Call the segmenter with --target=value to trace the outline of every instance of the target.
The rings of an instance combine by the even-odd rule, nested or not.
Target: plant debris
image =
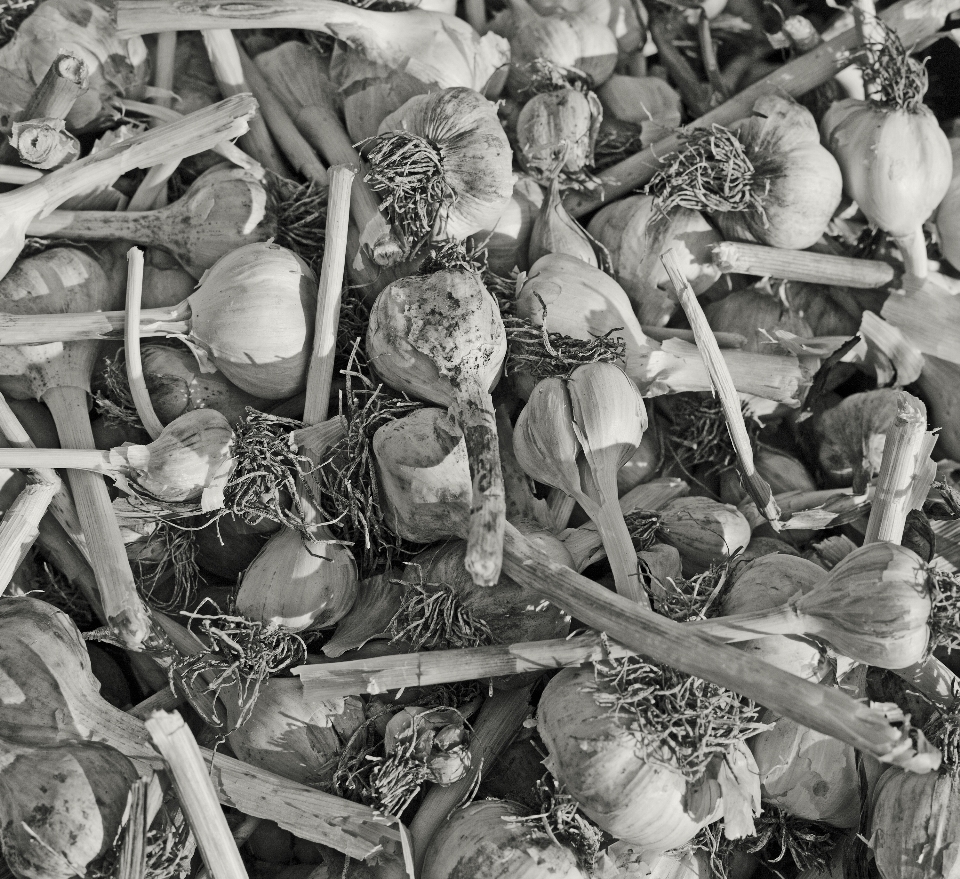
[[[276,230],[276,243],[285,247],[297,254],[319,276],[324,252],[327,206],[327,189],[314,181],[298,184],[270,173],[266,189],[268,194],[268,213]]]
[[[487,624],[463,604],[455,588],[448,584],[422,582],[422,571],[419,583],[408,583],[398,580],[390,581],[405,589],[399,610],[389,624],[388,633],[392,636],[391,643],[402,642],[410,643],[412,651],[478,647],[494,643],[493,635]]]
[[[732,442],[720,399],[709,392],[686,392],[672,395],[667,408],[669,420],[661,422],[666,432],[664,444],[682,469],[688,472],[698,466],[707,465],[711,472],[721,472],[737,466],[738,457]],[[742,406],[744,414],[744,420],[752,450],[756,452],[762,424],[755,418],[750,416],[745,402]]]

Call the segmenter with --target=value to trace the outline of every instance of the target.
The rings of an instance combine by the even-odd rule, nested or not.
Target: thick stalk
[[[14,123],[10,140],[23,164],[42,170],[52,170],[66,166],[78,158],[80,150],[79,142],[73,135],[42,119],[33,119],[18,123]]]
[[[86,211],[54,210],[45,217],[34,219],[26,229],[29,236],[51,238],[67,238],[71,240],[124,240],[147,246],[162,246],[170,240],[170,231],[166,222],[172,208],[164,208],[157,210],[131,211]]]
[[[26,557],[39,535],[39,523],[49,508],[54,496],[60,488],[60,479],[54,482],[42,480],[28,482],[10,507],[4,512],[0,527],[0,596],[5,591],[15,571]]]
[[[245,80],[237,47],[232,31],[228,29],[202,30],[202,37],[219,88],[224,98],[251,92],[251,88]],[[255,158],[266,168],[283,177],[289,177],[289,170],[272,139],[261,111],[249,121],[249,131],[241,137],[241,147]]]
[[[929,273],[929,268],[923,230],[921,226],[907,235],[895,237],[903,259],[906,273],[918,279],[926,278]]]
[[[686,623],[686,625],[702,634],[706,634],[728,643],[735,643],[772,635],[793,635],[814,634],[810,629],[808,618],[804,617],[791,605],[786,604],[781,607]]]
[[[471,768],[461,780],[451,785],[442,787],[435,785],[430,788],[410,824],[410,830],[418,876],[422,867],[425,853],[431,838],[456,807],[467,800],[478,782],[479,776],[514,739],[530,712],[528,688],[497,691],[485,701],[473,730],[469,750],[471,757]]]
[[[141,353],[139,326],[140,325],[144,264],[143,253],[135,247],[128,250],[127,301],[124,342],[126,371],[130,390],[140,420],[151,439],[156,440],[163,431],[163,426],[155,412],[145,382]]]
[[[714,639],[697,633],[687,624],[680,624],[655,614],[603,588],[553,560],[507,523],[504,547],[504,572],[521,585],[528,586],[585,624],[608,635],[628,649],[751,698],[771,710],[894,764],[902,764],[915,753],[900,731],[891,726],[882,711],[863,704],[843,692],[809,683]]]
[[[92,340],[100,339],[123,340],[125,328],[125,311],[110,311],[106,312],[72,313],[41,315],[14,315],[0,314],[0,345],[15,345]],[[180,335],[190,332],[190,308],[188,300],[170,308],[145,309],[141,311],[140,336],[157,336]]]
[[[468,680],[485,680],[501,676],[541,671],[575,665],[590,661],[599,661],[607,657],[626,655],[630,652],[616,644],[606,644],[595,634],[571,638],[447,650],[439,650],[306,665],[293,669],[303,683],[305,699],[330,699],[400,690],[409,687],[422,687]]]
[[[464,565],[476,584],[486,586],[493,586],[500,577],[506,508],[505,490],[501,468],[495,414],[491,396],[476,383],[461,382],[454,407],[457,422],[463,432],[470,465],[473,488],[472,503]]]
[[[712,90],[709,101],[710,106],[715,106],[729,97],[726,87],[721,75],[711,32],[709,19],[701,6],[697,27],[702,63]]]
[[[108,623],[126,646],[133,650],[141,650],[151,630],[149,613],[141,601],[125,550],[122,536],[102,475],[71,469],[68,476],[75,500]],[[94,449],[95,445],[90,423],[85,390],[77,387],[52,387],[43,394],[43,400],[51,410],[64,449]]]
[[[651,15],[648,27],[659,56],[674,82],[685,104],[695,116],[701,116],[709,110],[711,105],[708,86],[700,81],[690,65],[674,44],[675,36],[665,20],[665,12]]]
[[[247,873],[235,841],[231,833],[195,738],[178,713],[156,712],[144,722],[155,746],[164,759],[167,771],[171,776],[178,799],[199,846],[205,863],[215,879],[247,879]]]
[[[714,264],[724,273],[737,273],[819,284],[861,289],[875,289],[885,287],[894,282],[896,274],[892,266],[882,261],[857,259],[803,251],[789,250],[736,242],[723,242],[713,246],[712,256]]]
[[[826,82],[850,65],[860,40],[851,20],[846,30],[827,42],[788,63],[692,122],[693,127],[708,127],[713,124],[730,125],[750,115],[757,99],[766,95],[783,94],[798,97]],[[649,181],[660,167],[660,157],[677,151],[683,144],[678,133],[657,142],[602,172],[599,176],[601,185],[590,192],[571,191],[564,200],[568,212],[576,218],[593,211],[602,205],[628,194]],[[960,8],[960,0],[901,0],[880,13],[880,18],[895,30],[905,45],[912,45],[934,34],[943,27],[946,17]],[[140,0],[120,0],[121,9]]]

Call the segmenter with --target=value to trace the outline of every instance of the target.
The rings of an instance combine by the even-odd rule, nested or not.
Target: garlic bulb
[[[522,66],[541,57],[560,67],[575,67],[589,76],[596,85],[601,85],[613,74],[619,51],[616,37],[606,25],[583,13],[564,13],[542,16],[533,9],[526,0],[510,0],[509,9],[491,22],[491,30],[510,40],[511,64],[509,83],[514,90],[520,89],[526,81]]]
[[[680,97],[675,90],[662,79],[656,76],[638,77],[615,74],[596,91],[604,112],[604,119],[600,130],[628,133],[639,132],[644,146],[665,138],[680,125],[682,107]]]
[[[187,351],[169,346],[145,345],[141,351],[144,375],[152,404],[161,424],[168,424],[188,411],[210,409],[221,413],[231,425],[236,426],[245,416],[246,407],[263,409],[267,401],[250,394],[235,386],[220,373],[203,372],[192,355]]]
[[[206,275],[197,290],[190,296],[191,328],[187,341],[205,351],[227,378],[244,391],[263,399],[283,399],[293,396],[304,388],[316,309],[316,278],[304,262],[292,252],[276,244],[255,243],[243,246],[222,257]]]
[[[725,822],[728,836],[753,833],[752,819],[740,824],[743,815],[732,806],[740,794],[748,816],[760,805],[755,763],[742,742],[732,744],[722,757],[710,762],[700,778],[692,779],[681,770],[676,753],[680,743],[657,728],[655,720],[645,731],[632,709],[617,710],[616,692],[609,676],[600,678],[592,666],[562,669],[548,684],[539,703],[537,728],[550,754],[544,764],[587,816],[606,832],[651,852],[661,852],[686,844],[702,827],[725,814],[724,798],[730,796]]]
[[[798,592],[809,591],[824,578],[821,566],[802,558],[775,552],[758,557],[736,570],[729,589],[724,592],[720,600],[720,616],[728,616],[755,610],[769,609],[780,606]],[[820,682],[830,668],[819,646],[809,640],[792,636],[774,635],[739,643],[740,648],[777,667],[808,680]],[[752,540],[747,549],[747,553],[757,540]]]
[[[767,714],[762,720],[773,725],[750,739],[749,744],[760,773],[761,793],[764,802],[780,807],[789,814],[806,820],[822,822],[836,827],[851,828],[860,826],[861,795],[856,753],[850,745],[807,728],[790,719]]]
[[[407,540],[422,543],[432,543],[445,536],[459,536],[466,526],[473,495],[467,451],[462,432],[453,419],[442,409],[423,408],[382,426],[374,434],[372,442],[385,520],[392,531]]]
[[[512,154],[510,145],[497,117],[495,105],[477,92],[467,88],[452,88],[413,97],[381,121],[378,136],[387,137],[400,130],[416,137],[418,146],[435,157],[438,177],[449,194],[440,203],[427,206],[436,212],[430,231],[436,239],[462,239],[494,224],[502,214],[513,193]],[[377,161],[371,161],[371,172],[377,172]],[[401,153],[397,158],[403,168],[405,159]]]
[[[600,267],[592,242],[579,223],[568,214],[562,203],[559,179],[559,175],[554,175],[549,184],[547,197],[543,202],[534,222],[528,253],[529,262],[536,262],[540,257],[552,253],[560,253],[579,259],[592,266]]]
[[[960,792],[956,775],[948,770],[919,774],[894,767],[882,774],[875,791],[870,826],[871,846],[877,869],[883,879],[954,879],[960,871],[960,856],[955,843],[960,836]]]
[[[497,221],[473,235],[474,245],[485,243],[489,268],[497,274],[509,276],[514,269],[525,271],[529,266],[528,248],[535,221],[544,199],[542,187],[529,175],[518,175],[510,198]]]
[[[646,34],[643,21],[638,21],[634,6],[627,0],[531,0],[531,5],[540,15],[548,16],[565,13],[585,16],[606,25],[616,36],[622,53],[630,53],[642,48]]]
[[[714,284],[721,275],[712,260],[712,246],[723,239],[699,212],[681,207],[673,209],[664,215],[658,211],[651,196],[634,195],[613,202],[597,211],[587,227],[590,234],[609,251],[614,277],[627,293],[641,325],[664,326],[679,306],[660,257],[669,249],[673,252],[685,277],[698,295]]]
[[[523,168],[541,183],[546,183],[555,172],[555,168],[560,162],[560,174],[577,180],[594,162],[594,152],[602,114],[600,103],[595,93],[566,86],[554,90],[541,92],[525,102],[516,120],[516,138],[519,160]]]
[[[355,560],[348,547],[332,540],[306,538],[293,529],[283,527],[263,548],[244,573],[236,597],[237,610],[245,617],[295,632],[329,628],[345,616],[351,609],[356,598],[358,573]]]
[[[442,270],[431,275],[403,278],[390,284],[378,297],[372,308],[366,338],[366,348],[372,367],[390,386],[425,400],[449,407],[465,437],[474,487],[467,566],[472,575],[491,586],[500,574],[505,516],[505,502],[494,411],[490,392],[498,380],[506,352],[506,336],[498,306],[477,273],[460,270]]]
[[[80,872],[113,845],[122,825],[130,786],[139,775],[130,760],[114,748],[101,743],[77,741],[54,746],[31,748],[0,740],[0,843],[6,863],[18,879],[68,879]]]
[[[332,780],[339,751],[365,721],[363,702],[357,695],[321,701],[306,698],[300,680],[294,678],[268,678],[261,684],[255,701],[245,721],[239,727],[237,705],[225,695],[228,712],[228,725],[234,728],[227,738],[229,745],[238,758],[252,765],[309,786],[329,784]]]
[[[879,474],[887,432],[892,426],[897,415],[899,394],[904,393],[893,389],[882,388],[876,390],[852,394],[842,399],[840,403],[820,414],[813,427],[819,444],[817,455],[820,466],[833,485],[842,486],[852,484],[855,494],[862,494],[870,481]],[[924,404],[911,395],[910,402],[922,412],[926,411]]]
[[[525,810],[516,804],[497,800],[483,800],[457,810],[440,826],[428,844],[420,874],[423,879],[448,879],[453,876],[470,874],[475,879],[584,879],[585,875],[578,866],[575,854],[562,845],[537,822],[524,822]]]
[[[739,334],[746,339],[745,350],[763,353],[786,353],[784,349],[774,343],[774,331],[783,330],[803,338],[813,337],[813,331],[806,321],[774,295],[755,288],[748,288],[733,292],[721,299],[706,306],[704,310],[711,328],[716,332],[727,332]]]
[[[713,565],[721,562],[749,543],[751,534],[749,522],[735,507],[717,502],[705,497],[674,498],[658,511],[662,517],[663,541],[675,547],[680,553],[685,575],[690,576],[703,572]]]

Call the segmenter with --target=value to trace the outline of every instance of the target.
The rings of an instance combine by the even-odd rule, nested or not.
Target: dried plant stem
[[[180,159],[160,163],[149,168],[146,174],[125,208],[126,212],[130,213],[148,211],[165,206],[167,202],[168,181],[176,171],[180,164]]]
[[[224,98],[251,92],[250,86],[245,80],[237,46],[231,29],[218,29],[202,30],[202,36],[220,91]],[[264,167],[282,177],[287,177],[289,169],[273,141],[263,116],[258,114],[250,120],[248,132],[240,137],[244,150],[257,159]]]
[[[348,165],[339,165],[330,169],[330,186],[328,198],[324,255],[320,275],[318,301],[313,345],[307,382],[303,421],[307,425],[313,425],[326,420],[329,407],[342,293],[347,244],[351,196],[356,170]]]
[[[265,172],[262,165],[243,151],[231,141],[225,140],[209,148],[237,166],[249,171],[261,181],[264,177]],[[124,100],[119,104],[126,110],[137,112],[165,123],[169,123],[184,118],[183,114],[168,107],[129,100]]]
[[[530,711],[529,701],[530,695],[529,687],[516,690],[498,690],[486,700],[474,725],[469,750],[471,758],[470,768],[464,778],[454,784],[442,787],[433,784],[410,823],[410,833],[413,844],[415,864],[419,875],[427,847],[434,834],[456,808],[469,802],[475,791],[482,773],[511,742],[521,728]]]
[[[328,184],[327,170],[309,143],[297,128],[280,99],[266,80],[260,70],[238,44],[237,49],[244,77],[257,100],[266,125],[281,151],[294,169],[305,178],[324,186]]]
[[[701,59],[712,90],[709,101],[711,107],[729,98],[719,67],[710,27],[710,20],[701,6],[697,27],[698,39],[701,52]]]
[[[881,261],[857,259],[803,251],[789,250],[736,242],[723,242],[713,246],[712,258],[715,265],[724,273],[739,273],[788,280],[861,289],[873,289],[885,287],[895,281],[896,273],[891,265]]]
[[[125,361],[127,378],[130,390],[136,409],[144,428],[152,439],[157,439],[163,431],[163,426],[155,412],[144,379],[140,340],[140,321],[144,266],[143,253],[139,248],[133,247],[128,251],[127,296],[125,326]]]
[[[153,84],[159,91],[171,93],[156,96],[154,100],[158,105],[167,108],[171,106],[173,95],[174,72],[177,44],[177,31],[169,31],[157,35],[156,43]]]
[[[924,412],[912,402],[910,395],[901,392],[898,401],[898,411],[895,421],[887,433],[883,453],[880,472],[864,539],[864,544],[882,541],[900,543],[902,539],[907,516],[912,506],[913,494],[912,488],[926,452],[926,417]]]
[[[46,173],[36,169],[10,165],[0,165],[0,183],[16,185],[22,185],[33,182],[44,177]]]
[[[709,374],[711,382],[723,408],[728,430],[740,464],[740,475],[746,489],[763,515],[775,528],[779,526],[780,512],[769,485],[756,469],[749,437],[744,420],[738,392],[702,309],[693,290],[682,273],[671,249],[662,254],[661,260],[668,274],[672,285],[696,337],[696,344]]]
[[[657,14],[651,15],[648,27],[652,38],[664,65],[669,71],[685,104],[693,115],[700,117],[709,111],[710,107],[709,87],[700,81],[687,60],[674,44],[675,36],[667,24],[662,11]]]
[[[20,160],[24,165],[45,170],[50,170],[60,168],[76,160],[79,156],[79,143],[73,135],[64,130],[58,130],[61,122],[52,123],[39,118],[13,124],[10,143],[14,144]]]
[[[852,63],[854,50],[860,45],[860,37],[852,26],[834,38],[786,64],[694,121],[694,127],[708,127],[712,124],[728,125],[750,115],[757,99],[765,95],[782,94],[798,97],[829,80]],[[568,212],[574,217],[580,217],[631,192],[649,181],[661,166],[659,158],[682,147],[682,139],[675,133],[599,174],[601,185],[590,192],[570,191],[565,201]],[[947,16],[960,8],[960,0],[947,0],[933,5],[925,0],[901,0],[880,12],[880,18],[895,30],[905,45],[913,45],[941,30]]]
[[[109,624],[123,643],[134,651],[141,650],[151,628],[149,614],[140,598],[125,550],[122,536],[102,475],[71,469],[68,477],[73,493],[104,610]],[[95,449],[87,407],[86,392],[78,386],[53,386],[41,397],[51,410],[63,449]]]
[[[47,511],[54,496],[60,488],[60,480],[50,481],[40,479],[27,483],[13,503],[4,513],[0,527],[0,596],[6,589],[14,573],[27,555],[39,535],[39,522]]]
[[[215,879],[247,879],[247,872],[220,805],[197,743],[179,713],[156,712],[144,722],[154,744],[163,757],[174,784],[181,806],[195,836],[206,866]]]
[[[504,572],[518,583],[533,589],[590,627],[608,635],[628,649],[676,669],[730,689],[800,723],[895,764],[901,764],[915,754],[908,738],[890,724],[882,711],[860,703],[847,694],[809,683],[714,639],[698,634],[687,624],[675,623],[603,588],[554,561],[507,522],[504,546]]]
[[[929,269],[924,235],[922,225],[907,235],[899,236],[894,236],[902,256],[906,273],[918,279],[926,278],[929,274]]]
[[[314,699],[338,698],[348,695],[374,694],[411,687],[423,687],[469,680],[485,680],[500,676],[547,670],[598,660],[608,656],[625,655],[628,651],[615,644],[605,644],[598,635],[586,635],[573,638],[439,650],[301,666],[294,669],[303,684],[305,698]]]
[[[960,698],[960,678],[950,669],[935,657],[931,656],[906,668],[894,670],[907,684],[946,712],[956,712]]]
[[[88,69],[86,63],[80,58],[68,52],[61,52],[53,62],[19,116],[20,120],[27,120],[41,118],[64,119],[72,108],[76,100],[87,89]],[[0,150],[0,163],[4,164],[16,160],[18,151],[5,139]]]

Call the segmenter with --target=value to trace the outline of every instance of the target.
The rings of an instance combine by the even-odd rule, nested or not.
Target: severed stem
[[[214,879],[247,879],[247,873],[235,841],[231,833],[196,740],[178,712],[156,712],[144,722],[155,746],[165,761],[181,806],[195,836],[205,863]]]
[[[672,250],[667,250],[660,258],[694,333],[698,349],[706,367],[715,393],[719,397],[732,443],[737,453],[741,478],[746,489],[762,514],[776,529],[779,525],[780,512],[768,482],[757,472],[737,390],[705,315],[693,290],[682,273]]]
[[[912,402],[910,395],[902,392],[898,397],[898,411],[894,422],[887,433],[883,452],[880,472],[864,539],[864,544],[882,541],[901,543],[908,513],[912,509],[913,494],[912,490],[922,458],[927,451],[926,439],[926,417],[924,412]]]
[[[153,440],[157,439],[163,431],[163,426],[155,412],[144,380],[140,341],[140,324],[144,263],[143,252],[134,246],[128,251],[127,300],[124,341],[126,370],[130,390],[137,412],[146,431]]]
[[[251,92],[250,86],[245,80],[237,46],[232,31],[226,28],[202,30],[202,38],[220,91],[224,98]],[[262,112],[250,120],[248,132],[241,137],[242,147],[266,168],[282,177],[288,177],[288,167],[276,147],[264,120]]]
[[[712,253],[713,263],[724,273],[737,273],[812,283],[862,289],[875,289],[885,287],[895,281],[896,273],[892,266],[879,260],[867,260],[802,251],[790,250],[736,242],[723,242],[714,246]]]
[[[107,621],[126,647],[135,651],[141,650],[152,629],[149,614],[140,598],[127,556],[119,526],[102,475],[71,469],[68,476],[73,493]],[[85,390],[77,387],[51,387],[41,396],[53,415],[63,449],[96,450],[90,423]]]
[[[27,483],[15,500],[4,513],[0,526],[0,597],[4,593],[17,569],[26,557],[39,535],[39,523],[48,510],[53,499],[62,486],[60,480],[52,481],[37,479]]]
[[[36,169],[10,165],[0,165],[0,183],[16,185],[21,185],[33,182],[45,176],[45,172]]]

